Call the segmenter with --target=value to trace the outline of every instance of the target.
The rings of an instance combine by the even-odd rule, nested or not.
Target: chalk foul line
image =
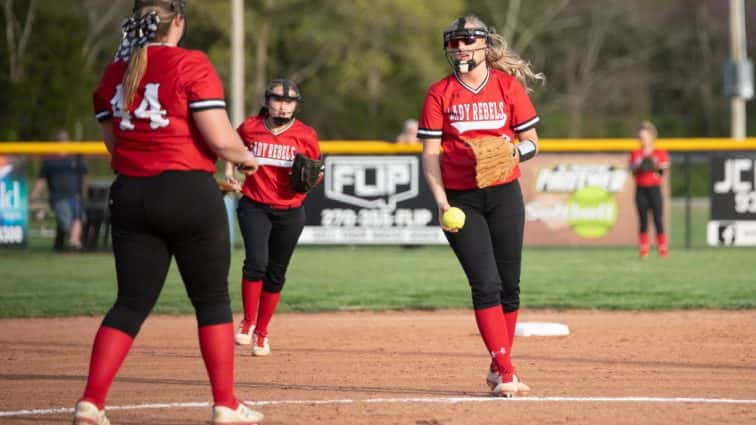
[[[358,404],[408,404],[415,403],[448,404],[494,402],[516,403],[521,402],[540,402],[544,403],[555,402],[580,403],[677,403],[700,404],[756,404],[756,400],[744,399],[718,398],[655,397],[517,397],[513,398],[487,397],[437,397],[435,398],[379,398],[357,399],[303,400],[284,400],[250,401],[246,403],[252,406],[297,405],[335,405]],[[212,405],[207,402],[178,402],[176,403],[157,403],[133,405],[107,406],[106,411],[133,410],[148,410],[178,408],[208,408]],[[0,417],[25,416],[41,416],[58,414],[73,413],[74,408],[55,408],[51,409],[36,409],[9,411],[0,411]]]

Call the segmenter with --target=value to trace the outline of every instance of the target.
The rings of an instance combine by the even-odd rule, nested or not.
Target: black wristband
[[[517,144],[517,148],[519,152],[520,158],[520,162],[523,162],[532,159],[536,154],[537,149],[535,144],[532,140],[526,139]]]

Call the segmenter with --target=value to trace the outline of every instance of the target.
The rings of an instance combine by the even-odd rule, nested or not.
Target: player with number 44
[[[94,96],[97,120],[102,122],[113,120],[112,131],[119,142],[118,147],[108,146],[109,151],[138,151],[150,154],[150,162],[154,163],[155,172],[166,165],[170,168],[181,167],[186,164],[172,164],[172,155],[150,149],[156,144],[170,146],[177,152],[186,150],[178,140],[191,140],[198,131],[196,120],[189,119],[191,114],[217,109],[225,109],[223,84],[205,54],[199,51],[187,50],[163,43],[149,43],[146,58],[149,65],[139,79],[124,79],[129,63],[118,58],[107,67]],[[117,153],[113,158],[113,166],[128,166],[129,159]],[[191,159],[202,162],[201,157]]]

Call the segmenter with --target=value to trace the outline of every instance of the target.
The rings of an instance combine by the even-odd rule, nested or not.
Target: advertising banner
[[[25,246],[28,238],[28,209],[26,177],[24,170],[24,161],[16,157],[6,157],[0,156],[0,248]]]
[[[307,219],[300,243],[309,244],[445,244],[446,240],[438,225],[438,215],[433,198],[422,174],[419,155],[371,156],[342,156],[332,155],[325,157],[325,174],[323,182],[310,193],[305,204]]]
[[[638,239],[638,219],[634,199],[635,187],[632,174],[628,168],[628,155],[619,153],[601,154],[541,154],[521,167],[522,175],[520,180],[526,204],[525,244],[532,246],[635,246]],[[668,177],[662,190],[664,204],[669,205]],[[665,222],[669,221],[669,208],[665,208]]]
[[[308,244],[397,244],[422,245],[447,243],[438,225],[438,215],[433,198],[423,176],[420,155],[364,155],[330,155],[325,157],[326,170],[323,183],[310,193],[305,204],[308,219],[299,243]],[[634,203],[634,186],[632,174],[627,170],[627,154],[541,154],[521,167],[523,175],[520,180],[526,204],[525,244],[533,246],[597,245],[634,246],[637,242],[637,214]],[[669,199],[666,186],[663,191],[667,206]]]
[[[721,157],[713,158],[711,164],[710,220],[707,227],[707,243],[712,246],[726,245],[731,246],[756,246],[756,154],[750,153],[740,153]]]

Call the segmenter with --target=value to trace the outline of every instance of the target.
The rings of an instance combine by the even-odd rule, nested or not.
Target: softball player
[[[316,130],[293,118],[301,98],[301,92],[295,83],[289,80],[275,79],[270,82],[266,89],[264,106],[258,115],[250,117],[239,126],[238,132],[247,147],[258,159],[261,168],[255,175],[247,176],[241,189],[243,196],[236,211],[245,246],[245,258],[242,271],[242,293],[244,316],[235,335],[236,342],[241,345],[253,344],[252,351],[255,356],[267,356],[270,352],[268,326],[278,303],[285,280],[286,271],[305,222],[305,211],[302,205],[307,193],[296,192],[291,184],[290,177],[295,155],[300,153],[309,158],[316,159],[321,157]],[[227,165],[226,172],[227,181],[238,186],[232,167]]]
[[[234,392],[234,332],[228,292],[227,276],[230,263],[228,224],[222,197],[213,177],[217,156],[243,166],[250,174],[258,168],[254,156],[244,146],[226,116],[223,86],[213,66],[203,53],[177,47],[185,30],[184,0],[135,0],[132,14],[123,24],[124,38],[113,63],[107,66],[94,96],[95,110],[117,177],[111,187],[109,201],[112,224],[112,239],[118,286],[117,299],[104,318],[94,340],[86,388],[75,409],[74,425],[108,425],[104,407],[107,393],[141,326],[157,300],[174,256],[188,294],[195,309],[201,352],[210,380],[214,402],[212,424],[257,424],[264,417],[238,400]]]
[[[648,218],[648,212],[652,212],[655,227],[658,253],[662,257],[666,257],[668,251],[667,238],[664,230],[663,215],[663,207],[661,187],[664,171],[669,168],[670,163],[667,152],[654,147],[657,131],[654,125],[648,121],[642,122],[638,131],[638,137],[641,147],[630,154],[630,168],[634,175],[636,186],[635,201],[639,217],[639,240],[640,256],[643,260],[648,257],[649,251]]]
[[[432,85],[426,94],[417,135],[424,143],[422,156],[425,174],[441,215],[452,206],[460,207],[466,213],[466,223],[460,231],[444,228],[444,233],[464,270],[472,290],[472,299],[478,328],[492,360],[486,380],[495,395],[510,396],[527,392],[529,388],[520,379],[511,361],[511,353],[520,300],[520,273],[524,223],[524,204],[518,180],[519,167],[508,177],[480,189],[476,182],[476,160],[466,140],[488,136],[499,136],[502,143],[516,143],[520,163],[536,155],[538,138],[535,128],[540,120],[523,85],[529,80],[536,81],[545,78],[540,74],[534,74],[527,63],[508,48],[504,39],[474,15],[458,18],[444,33],[444,45],[447,58],[454,69],[453,73]]]

